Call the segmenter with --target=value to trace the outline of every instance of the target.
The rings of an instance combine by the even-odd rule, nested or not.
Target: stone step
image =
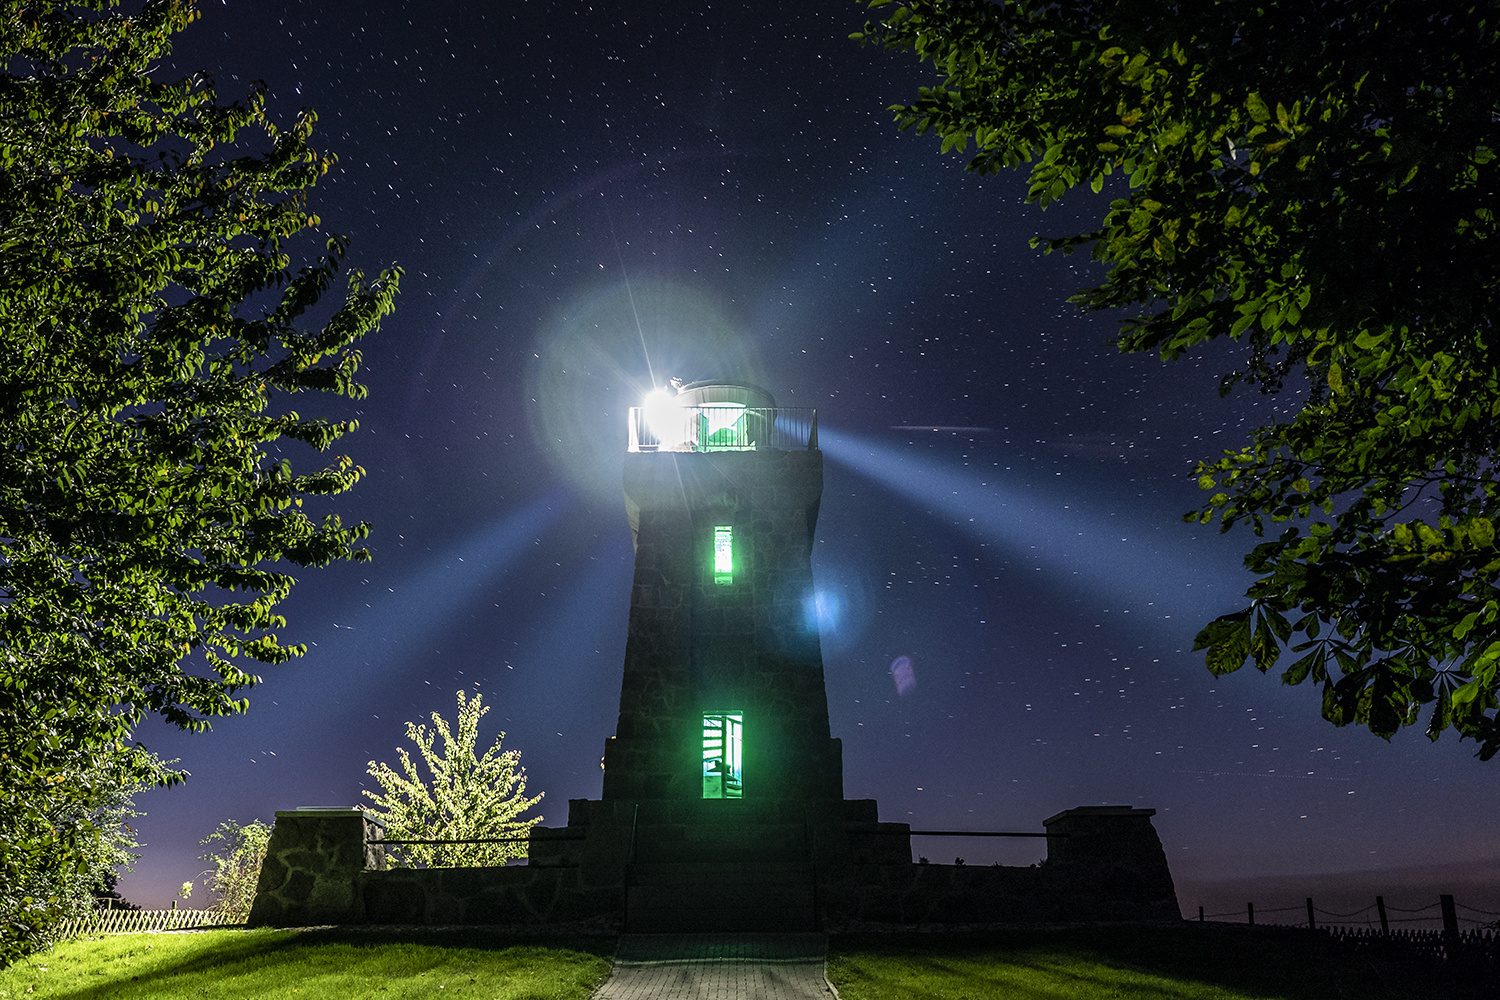
[[[645,863],[689,862],[804,861],[809,857],[806,832],[803,826],[788,824],[710,825],[647,825],[637,829],[635,840],[635,860]]]
[[[754,862],[748,863],[720,862],[714,863],[668,862],[664,863],[636,863],[630,867],[629,880],[631,885],[670,887],[710,883],[718,885],[753,886],[766,886],[813,885],[814,869],[810,862]]]
[[[811,931],[817,929],[814,875],[811,863],[681,864],[644,864],[632,866],[627,894],[627,930],[632,933],[661,933]]]

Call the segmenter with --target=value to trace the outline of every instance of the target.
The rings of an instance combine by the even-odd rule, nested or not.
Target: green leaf
[[[1281,676],[1283,683],[1293,686],[1301,684],[1310,676],[1319,681],[1326,680],[1326,655],[1322,647],[1318,647],[1308,654],[1295,661]]]
[[[1253,91],[1248,94],[1245,102],[1253,120],[1260,124],[1269,121],[1271,117],[1270,111],[1258,92]]]
[[[1477,547],[1486,548],[1494,546],[1496,534],[1493,521],[1483,517],[1477,517],[1468,522],[1468,534],[1471,542]]]
[[[1234,672],[1244,665],[1251,652],[1251,630],[1249,614],[1247,610],[1220,617],[1201,630],[1195,638],[1193,650],[1207,650],[1206,662],[1210,671],[1217,675]]]

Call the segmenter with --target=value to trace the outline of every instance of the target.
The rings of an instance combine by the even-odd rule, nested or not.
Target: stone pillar
[[[1064,835],[1049,839],[1046,866],[1069,884],[1068,889],[1079,905],[1075,917],[1107,920],[1180,919],[1180,912],[1165,853],[1150,818],[1156,810],[1119,806],[1086,806],[1067,810],[1042,821],[1048,834]]]
[[[386,869],[383,823],[357,806],[277,811],[248,922],[248,926],[299,926],[366,922],[364,904],[358,883],[359,872]]]

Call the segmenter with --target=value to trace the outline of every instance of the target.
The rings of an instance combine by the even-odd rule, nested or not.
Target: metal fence
[[[1373,904],[1352,912],[1336,913],[1317,907],[1310,896],[1303,906],[1259,908],[1249,901],[1243,911],[1208,914],[1198,907],[1198,921],[1235,922],[1285,929],[1299,925],[1352,947],[1383,954],[1416,955],[1448,960],[1469,959],[1500,966],[1500,913],[1478,909],[1457,902],[1451,894],[1441,894],[1438,901],[1423,907],[1409,909],[1387,906],[1383,896],[1376,896]],[[1408,924],[1441,919],[1443,928],[1392,927],[1393,924]],[[1299,919],[1275,916],[1295,912]]]
[[[701,452],[767,450],[814,450],[818,449],[816,408],[797,407],[753,408],[724,404],[710,404],[701,406],[671,406],[663,408],[631,407],[628,419],[628,452]]]

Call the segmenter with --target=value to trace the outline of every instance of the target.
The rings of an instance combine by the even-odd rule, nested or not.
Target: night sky
[[[817,407],[827,471],[813,566],[833,734],[844,743],[846,796],[879,799],[881,818],[928,829],[1041,830],[1041,819],[1078,804],[1152,806],[1186,912],[1300,906],[1308,893],[1354,910],[1382,891],[1392,906],[1424,907],[1446,891],[1468,906],[1500,911],[1497,771],[1450,734],[1434,747],[1416,730],[1387,742],[1319,719],[1317,693],[1247,671],[1215,680],[1190,647],[1198,627],[1235,604],[1250,580],[1239,561],[1253,537],[1180,522],[1200,501],[1191,468],[1298,398],[1216,393],[1233,356],[1219,349],[1169,365],[1109,348],[1111,316],[1079,316],[1064,299],[1099,276],[1083,258],[1041,257],[1028,238],[1077,231],[1102,204],[1085,193],[1044,214],[1023,204],[1023,176],[974,177],[931,138],[898,133],[886,108],[928,80],[912,59],[848,42],[866,16],[860,4],[489,3],[328,5],[208,0],[161,75],[208,70],[226,100],[263,78],[282,121],[309,105],[321,115],[315,141],[341,158],[312,199],[328,230],[352,237],[351,260],[373,273],[393,261],[407,269],[397,313],[363,345],[369,394],[343,447],[369,474],[337,509],[373,523],[373,563],[308,572],[285,606],[287,638],[311,644],[305,659],[263,671],[248,713],[191,736],[151,723],[137,735],[193,773],[186,786],[142,795],[144,857],[120,887],[135,903],[161,905],[202,869],[197,842],[224,819],[270,821],[278,808],[359,803],[368,760],[394,761],[405,721],[453,713],[457,688],[481,692],[492,709],[481,734],[519,750],[549,826],[565,824],[567,799],[600,796],[603,741],[614,733],[633,559],[620,488],[627,408],[667,378],[739,377],[769,388],[783,405]],[[1028,864],[1041,858],[1041,841],[917,840],[913,849],[937,862]],[[898,695],[891,665],[907,656],[916,686]],[[297,401],[302,412],[337,412],[338,401]]]

